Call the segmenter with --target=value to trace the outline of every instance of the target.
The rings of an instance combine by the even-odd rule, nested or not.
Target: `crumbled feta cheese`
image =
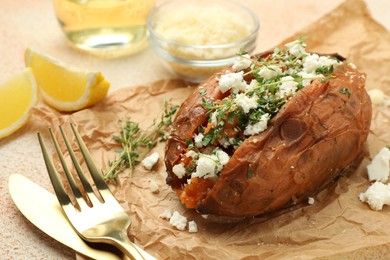
[[[197,157],[197,153],[193,150],[189,150],[185,155],[187,156],[185,157],[192,158],[196,158]]]
[[[279,90],[278,94],[280,98],[283,98],[291,96],[296,93],[298,84],[298,82],[295,82],[293,77],[289,76],[286,76],[281,78],[281,85],[279,86]]]
[[[210,119],[211,123],[215,125],[219,124],[218,123],[218,114],[217,112],[213,112],[212,114],[211,112]]]
[[[180,179],[181,179],[185,176],[186,172],[186,170],[184,166],[182,166],[184,165],[180,163],[175,165],[174,165],[172,169],[172,172]]]
[[[195,134],[194,137],[194,141],[197,148],[198,146],[198,148],[203,146],[202,143],[204,136],[202,133],[198,133],[200,134]]]
[[[369,180],[371,181],[375,180],[377,181],[386,182],[388,179],[390,172],[390,168],[389,164],[390,160],[390,150],[386,147],[385,147],[380,150],[378,154],[374,156],[371,163],[367,166]]]
[[[383,91],[379,89],[371,89],[373,90],[369,90],[368,93],[371,99],[372,104],[377,105],[383,105],[385,102],[385,95]]]
[[[175,211],[172,216],[171,216],[169,220],[170,224],[180,230],[185,230],[185,229],[187,225],[187,218],[183,216],[177,211]]]
[[[312,55],[307,55],[307,56],[303,58],[303,71],[307,73],[315,73],[315,71],[319,68],[324,66],[329,67],[332,65],[336,65],[339,63],[336,59],[327,57],[325,56],[320,56],[317,54],[310,54]]]
[[[216,155],[221,165],[224,166],[227,164],[230,159],[230,157],[227,153],[222,150],[217,150],[216,153]]]
[[[300,40],[295,40],[295,41],[285,44],[285,46],[288,50],[290,54],[296,57],[299,57],[306,53],[305,47],[306,49],[306,44],[299,41]]]
[[[217,173],[221,170],[221,167],[220,162],[219,164],[215,155],[207,155],[201,154],[199,158],[196,163],[196,171],[191,174],[192,178],[199,177],[204,178],[215,177]]]
[[[262,67],[258,73],[258,75],[266,80],[274,78],[277,76],[282,74],[282,70],[278,66],[272,65],[268,66],[266,66]]]
[[[227,138],[223,137],[219,139],[218,138],[218,143],[225,148],[227,148],[232,145],[236,144],[236,142],[237,142],[235,138],[231,138],[225,139]]]
[[[244,135],[254,135],[259,133],[263,131],[267,128],[268,122],[270,118],[270,116],[267,112],[266,114],[262,115],[259,122],[256,123],[252,125],[247,125],[244,131]]]
[[[360,193],[359,198],[362,202],[365,202],[369,204],[370,208],[377,211],[382,209],[384,205],[390,205],[390,184],[384,184],[381,182],[377,181],[371,185],[367,190],[365,193]]]
[[[151,180],[149,184],[150,188],[150,189],[152,192],[153,193],[158,193],[159,191],[159,187],[158,183],[154,180]]]
[[[188,229],[190,233],[194,233],[198,232],[198,228],[196,222],[194,221],[189,221],[188,224]]]
[[[241,72],[233,73],[227,73],[221,76],[219,80],[219,85],[218,85],[221,92],[224,93],[231,89],[235,93],[237,93],[241,91],[244,91],[247,85],[243,78],[243,71],[239,71]]]
[[[259,84],[257,80],[255,79],[254,79],[249,83],[251,84],[247,85],[245,91],[247,92],[251,91],[255,88],[258,87]]]
[[[206,178],[212,178],[217,176],[217,173],[221,171],[224,165],[228,164],[227,163],[230,159],[229,155],[223,151],[219,149],[216,149],[215,154],[207,155],[203,154],[199,154],[199,158],[196,162],[196,169],[194,173],[192,173],[191,177],[193,178],[197,177]]]
[[[142,162],[141,162],[143,167],[148,170],[151,170],[153,167],[157,162],[159,158],[159,156],[158,152],[154,152],[154,153],[147,157],[142,160]]]
[[[241,108],[244,112],[245,113],[249,113],[250,109],[253,109],[257,107],[258,106],[257,99],[258,101],[258,97],[255,95],[254,95],[251,97],[249,97],[243,93],[236,95],[235,101],[236,105]]]
[[[171,211],[169,209],[165,209],[164,212],[159,215],[159,217],[167,220],[171,220],[170,219],[172,215]]]
[[[252,65],[252,61],[249,54],[245,54],[243,55],[239,55],[237,60],[234,62],[233,67],[232,65],[233,70],[238,71],[244,70],[248,68]]]
[[[319,78],[323,78],[324,76],[322,74],[308,73],[304,71],[300,71],[299,73],[298,71],[298,75],[302,77],[302,84],[304,87],[310,84],[312,80]]]
[[[217,167],[217,165],[215,161],[213,159],[206,156],[200,156],[196,164],[197,164],[196,170],[192,175],[193,179],[195,177],[203,177],[207,175],[212,176],[213,176],[215,175],[215,171]]]
[[[182,215],[177,211],[174,211],[173,215],[170,211],[171,210],[166,209],[163,213],[159,215],[159,217],[164,219],[168,220],[170,224],[178,229],[184,231],[187,226],[187,221],[188,223],[188,230],[190,233],[194,233],[198,232],[198,228],[196,222],[194,221],[193,220],[188,222],[186,217]]]
[[[322,67],[323,66],[329,67],[333,65],[333,66],[339,64],[339,61],[336,59],[332,57],[322,56],[319,57],[319,61]]]
[[[313,197],[308,197],[308,203],[309,205],[313,205],[315,201]]]
[[[319,61],[319,55],[315,54],[313,54],[306,56],[303,60],[303,71],[307,72],[308,73],[313,73],[315,72],[317,68],[321,67],[321,65]]]

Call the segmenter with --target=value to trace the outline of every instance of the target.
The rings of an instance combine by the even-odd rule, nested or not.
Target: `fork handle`
[[[120,250],[127,256],[131,259],[134,260],[149,260],[156,259],[147,254],[143,254],[144,251],[140,248],[135,245],[128,237],[126,233],[127,232],[122,232],[117,235],[114,240]]]

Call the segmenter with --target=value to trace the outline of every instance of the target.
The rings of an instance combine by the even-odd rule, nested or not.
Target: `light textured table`
[[[3,82],[20,71],[24,67],[23,54],[26,47],[58,58],[69,64],[74,64],[83,69],[101,71],[112,84],[110,92],[121,88],[135,86],[161,79],[172,77],[160,65],[155,55],[149,50],[136,55],[114,60],[104,60],[83,54],[71,48],[67,44],[55,18],[51,1],[45,0],[1,0],[0,5],[0,53],[1,57],[0,70],[0,82]],[[23,174],[52,192],[35,133],[22,131],[0,141],[0,245],[1,259],[75,259],[74,251],[58,243],[37,229],[24,218],[14,205],[8,192],[8,177],[13,173]],[[261,24],[257,52],[269,49],[283,40],[330,11],[343,1],[339,0],[318,1],[300,0],[276,0],[272,1],[258,0],[240,0],[258,14]],[[374,18],[390,31],[390,21],[388,14],[390,7],[390,1],[384,0],[369,0],[367,4]]]

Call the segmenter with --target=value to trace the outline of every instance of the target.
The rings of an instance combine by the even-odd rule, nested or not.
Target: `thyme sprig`
[[[178,107],[165,100],[163,106],[162,114],[158,121],[154,119],[152,124],[144,130],[140,128],[138,123],[133,121],[129,118],[123,120],[119,120],[119,124],[121,129],[120,134],[113,136],[113,139],[121,144],[121,149],[115,151],[120,154],[116,160],[108,162],[109,168],[106,172],[102,172],[105,180],[116,180],[119,174],[129,167],[130,171],[130,180],[131,180],[135,166],[142,160],[159,141],[165,141],[168,136],[168,132],[172,123],[172,119],[178,108]]]

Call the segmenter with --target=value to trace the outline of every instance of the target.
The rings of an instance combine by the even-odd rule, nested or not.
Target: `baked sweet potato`
[[[166,181],[178,194],[183,204],[190,208],[194,208],[202,214],[210,214],[233,217],[249,217],[267,214],[304,200],[314,195],[333,179],[358,156],[367,138],[371,120],[371,103],[365,89],[365,76],[337,55],[318,55],[305,52],[303,41],[295,41],[296,47],[300,47],[300,54],[291,46],[281,54],[279,50],[254,56],[243,55],[251,63],[248,68],[245,64],[241,73],[247,89],[254,86],[256,91],[269,85],[264,97],[242,89],[220,87],[224,75],[241,71],[231,67],[214,75],[198,87],[194,92],[182,105],[173,123],[172,131],[166,146],[165,161],[168,175]],[[204,157],[221,159],[214,151],[229,155],[227,163],[215,164],[215,174],[199,175],[199,160]],[[295,52],[296,69],[289,79],[297,89],[284,96],[280,89],[289,69],[287,62]],[[256,125],[251,118],[259,119],[259,113],[270,117],[265,129],[245,135],[248,124]],[[309,58],[320,60],[323,56],[330,66],[317,66],[312,78],[302,76],[299,70],[308,71]],[[237,98],[242,91],[246,94],[245,100],[248,104],[239,104]],[[267,65],[275,79],[271,78],[261,69]],[[283,63],[279,66],[275,60],[278,55],[284,57]],[[210,131],[218,132],[219,136],[215,138],[210,137]],[[255,99],[258,107],[247,105]],[[272,109],[272,104],[281,102],[280,106]],[[263,105],[265,99],[274,103]],[[196,140],[201,132],[203,140]],[[330,58],[338,61],[328,63]],[[280,67],[273,67],[268,64],[276,64]],[[221,116],[220,120],[216,121],[215,116]],[[226,143],[226,138],[234,140]],[[279,88],[270,89],[279,84]]]

